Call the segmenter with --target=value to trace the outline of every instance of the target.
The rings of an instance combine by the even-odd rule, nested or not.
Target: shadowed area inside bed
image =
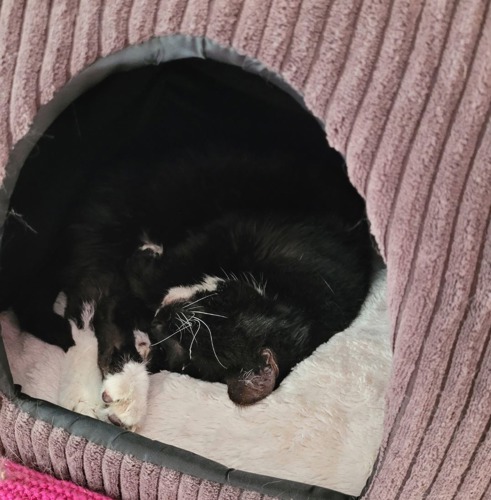
[[[228,149],[278,151],[300,158],[324,159],[332,172],[332,182],[346,185],[346,168],[342,156],[327,146],[324,132],[317,120],[289,95],[264,79],[233,66],[208,60],[187,59],[154,66],[150,66],[112,75],[77,99],[56,119],[33,148],[23,167],[12,196],[1,249],[3,266],[2,279],[10,295],[20,288],[24,291],[30,276],[43,265],[70,211],[84,195],[84,191],[89,184],[97,183],[100,175],[126,157],[138,157],[143,168],[146,162],[165,157],[167,148],[202,149],[208,142]],[[351,199],[345,200],[346,211],[357,212],[363,202],[353,189]],[[13,260],[22,262],[22,266],[12,266]],[[299,177],[306,174],[299,169]]]
[[[142,169],[146,162],[165,157],[168,150],[206,149],[208,144],[241,151],[255,150],[274,155],[275,151],[299,159],[299,178],[308,175],[301,162],[324,161],[330,170],[333,185],[345,186],[349,183],[343,158],[327,144],[321,125],[297,100],[266,80],[236,67],[208,60],[187,59],[113,74],[70,104],[53,123],[34,146],[22,169],[12,197],[4,231],[0,256],[1,274],[0,306],[3,310],[13,296],[28,293],[33,276],[43,276],[46,262],[53,257],[54,245],[69,217],[90,185],[94,184],[126,157],[138,158]],[[238,420],[232,425],[243,426],[244,431],[234,430],[235,447],[229,454],[209,457],[231,466],[339,489],[357,495],[369,474],[380,441],[383,412],[383,396],[390,363],[385,303],[385,274],[375,275],[371,310],[366,309],[364,319],[326,350],[324,346],[294,372],[298,388],[310,370],[318,378],[317,391],[331,390],[346,377],[346,388],[341,390],[338,399],[361,399],[338,410],[336,432],[343,427],[347,435],[351,432],[350,425],[361,427],[360,420],[354,425],[343,413],[348,408],[361,417],[365,411],[373,411],[366,419],[371,440],[358,465],[359,477],[350,484],[350,477],[332,480],[316,473],[309,474],[307,463],[303,472],[293,461],[290,467],[298,469],[297,475],[290,473],[288,464],[282,465],[278,458],[283,453],[299,454],[294,444],[304,438],[307,447],[315,446],[320,431],[299,430],[292,425],[292,448],[246,450],[256,446],[250,432],[272,432],[291,417],[277,408],[296,404],[297,392],[288,400],[286,389],[273,401],[247,415],[247,410],[236,409],[217,388],[197,380],[193,386],[181,387],[182,375],[166,374],[152,384],[153,399],[158,400],[159,384],[165,384],[167,401],[178,399],[177,394],[170,396],[172,389],[207,407],[202,413],[211,421],[214,400],[222,398],[216,410]],[[42,350],[40,357],[46,365],[52,362],[61,378],[65,361],[61,349],[43,346],[41,342],[23,337],[23,345]],[[149,417],[146,436],[180,446],[179,437],[154,430],[170,424],[156,411]],[[344,188],[338,191],[340,199],[335,201],[347,212],[357,214],[364,202],[353,188],[349,197]],[[192,436],[190,420],[198,406],[184,405],[171,430]],[[315,390],[290,415],[302,425],[302,414],[311,413],[312,419],[323,419],[323,414],[310,410],[315,404]],[[276,464],[267,469],[254,470],[233,456],[244,455],[252,462],[269,452]],[[219,435],[220,429],[212,429],[210,440],[186,448],[206,456],[206,450]],[[347,455],[332,467],[348,468],[356,453],[344,450]],[[20,333],[13,328],[6,334],[7,354]],[[326,453],[322,443],[317,451],[310,448],[314,458],[320,465]],[[29,395],[60,403],[46,392],[35,391]],[[322,387],[322,373],[330,369],[336,373]],[[333,405],[326,414],[336,412],[335,403],[319,398],[319,404]],[[324,421],[326,434],[333,432],[331,416]],[[357,374],[356,366],[361,360],[366,364]],[[42,367],[38,367],[37,376],[43,377]],[[189,193],[181,193],[184,204]],[[337,190],[330,190],[331,196],[337,196]],[[349,444],[363,447],[363,442]],[[335,358],[340,361],[333,369]]]

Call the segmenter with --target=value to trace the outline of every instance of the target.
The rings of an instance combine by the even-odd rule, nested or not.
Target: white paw
[[[146,369],[145,364],[132,361],[125,364],[121,372],[109,375],[103,381],[101,397],[106,406],[105,411],[108,420],[117,425],[133,430],[137,429],[145,416],[147,409],[147,403],[149,388],[149,374]]]

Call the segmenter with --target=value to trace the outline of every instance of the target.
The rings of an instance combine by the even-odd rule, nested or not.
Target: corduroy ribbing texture
[[[27,465],[66,481],[70,481],[88,490],[76,496],[78,490],[65,485],[67,498],[92,498],[101,498],[100,495],[91,495],[91,491],[103,493],[114,499],[143,500],[172,499],[217,500],[235,500],[246,498],[250,500],[274,500],[269,496],[228,485],[223,485],[139,460],[134,457],[111,450],[53,426],[49,423],[34,419],[5,397],[0,397],[0,453],[13,461]],[[49,496],[49,490],[63,492],[64,484],[54,482],[45,485],[48,491],[47,496],[17,497],[12,498],[65,498],[61,493],[57,496]],[[28,491],[30,481],[18,475],[10,478],[12,481],[11,488]],[[42,477],[33,473],[32,477],[41,488]],[[7,491],[8,485],[3,485],[0,493]]]
[[[6,175],[5,168],[12,146],[25,135],[39,107],[48,101],[68,80],[97,59],[150,37],[177,33],[204,36],[261,61],[303,95],[308,108],[325,123],[327,140],[345,156],[352,182],[365,198],[372,231],[388,267],[389,301],[394,337],[394,367],[388,395],[384,437],[375,473],[364,495],[368,499],[491,499],[491,345],[491,122],[491,21],[490,0],[229,0],[2,0],[0,11],[0,180]],[[111,462],[107,451],[89,451],[101,459],[102,479],[94,470],[84,477],[112,491],[110,467],[132,467]],[[26,460],[49,464],[42,447],[24,450]],[[159,488],[175,488],[173,481],[148,474]],[[15,429],[20,415],[10,423],[3,408],[2,425]],[[18,446],[25,437],[12,435],[12,446]],[[87,459],[84,451],[76,467],[83,469]],[[76,474],[60,465],[55,474]]]

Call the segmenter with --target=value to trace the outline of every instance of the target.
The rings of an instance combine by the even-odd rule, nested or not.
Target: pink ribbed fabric
[[[44,474],[33,470],[5,459],[0,462],[0,499],[6,500],[111,500],[107,496],[89,491],[68,481],[61,481],[48,474]]]
[[[61,490],[67,480],[87,489],[86,494],[90,495],[94,492],[100,492],[116,499],[158,500],[162,499],[185,500],[224,500],[229,499],[274,500],[267,495],[202,479],[136,459],[69,433],[46,422],[34,419],[24,412],[13,402],[0,394],[0,456],[6,456],[12,462],[25,464],[66,481],[52,481]],[[30,482],[9,476],[13,482],[9,484],[0,482],[0,500],[8,499],[2,488],[13,488],[17,491],[28,491],[31,486]],[[35,488],[37,484],[33,483],[31,491],[33,496],[14,496],[15,500],[34,499],[40,498],[48,500],[63,499],[65,496],[35,496]],[[38,475],[33,471],[32,478],[41,481],[45,474]],[[4,462],[13,470],[24,470],[9,462]],[[95,495],[67,498],[103,498]],[[68,485],[67,495],[72,491]]]
[[[180,0],[2,0],[0,14],[0,181],[7,173],[5,169],[12,146],[25,135],[37,111],[68,80],[98,58],[157,35],[182,33],[206,37],[257,59],[277,72],[303,96],[309,109],[326,123],[327,140],[346,157],[351,181],[365,197],[372,230],[388,267],[390,311],[394,328],[394,367],[387,399],[385,433],[375,473],[364,497],[371,499],[490,499],[491,425],[491,242],[490,233],[491,189],[491,23],[490,0]],[[34,449],[27,459],[48,463],[41,449]],[[101,484],[101,478],[93,471],[91,478]],[[53,472],[67,474],[65,466]],[[113,466],[102,459],[101,468]],[[163,481],[153,478],[160,489]]]

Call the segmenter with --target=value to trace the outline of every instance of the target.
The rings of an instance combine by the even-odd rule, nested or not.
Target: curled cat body
[[[181,149],[173,156],[168,153],[166,161],[148,161],[144,165],[128,157],[107,168],[85,192],[81,203],[67,217],[68,221],[49,260],[31,281],[28,293],[20,293],[10,304],[24,329],[46,341],[67,350],[73,345],[69,318],[80,324],[87,302],[94,307],[93,327],[98,341],[98,363],[105,380],[123,371],[129,361],[139,363],[151,372],[167,369],[210,381],[227,383],[230,398],[239,405],[251,405],[270,394],[295,365],[333,335],[347,327],[357,314],[367,294],[370,278],[371,242],[363,202],[337,164],[329,169],[330,157],[316,158],[304,155],[305,167],[299,170],[299,158],[291,155],[253,158],[235,153],[208,158],[206,154],[183,154]],[[61,289],[68,299],[64,319],[53,312],[52,304]],[[148,333],[150,346],[144,356],[135,344],[135,331]],[[110,404],[113,400],[106,383],[101,397]],[[124,425],[117,416],[112,420]]]
[[[161,368],[177,371],[202,379],[227,383],[230,398],[239,405],[251,404],[265,397],[280,383],[293,367],[336,333],[345,329],[358,313],[368,290],[370,270],[370,247],[365,225],[349,226],[327,215],[234,213],[216,219],[172,246],[143,244],[128,261],[126,271],[131,290],[150,310],[156,311],[150,327],[153,348],[151,365],[153,370]]]
[[[78,203],[66,215],[66,223],[42,265],[18,286],[16,294],[9,287],[4,304],[14,310],[23,329],[67,351],[73,344],[70,318],[80,327],[86,304],[93,305],[92,325],[98,341],[98,364],[103,376],[102,399],[112,405],[121,391],[112,383],[130,362],[139,363],[144,371],[173,370],[206,380],[226,383],[232,400],[241,405],[252,405],[272,392],[296,364],[333,335],[348,326],[357,315],[369,286],[371,241],[362,199],[348,180],[340,156],[327,148],[321,152],[301,147],[243,152],[223,142],[215,146],[195,144],[192,153],[181,144],[147,152],[144,163],[139,150],[133,155],[126,153],[105,166],[80,194]],[[65,318],[53,313],[53,304],[60,290],[67,296]],[[142,351],[135,343],[135,331],[148,333],[151,346]],[[9,270],[24,265],[12,250]],[[113,421],[125,425],[124,418],[115,414]]]
[[[295,365],[336,333],[347,327],[356,316],[368,291],[370,276],[371,240],[361,198],[339,168],[326,168],[329,158],[313,161],[304,170],[298,170],[298,158],[276,156],[258,161],[237,154],[208,161],[205,155],[185,155],[142,166],[127,159],[114,168],[108,168],[84,195],[84,201],[72,214],[52,256],[37,278],[30,282],[29,294],[24,294],[12,305],[23,328],[44,340],[68,350],[73,343],[69,319],[80,325],[86,303],[94,306],[93,326],[98,342],[98,361],[105,383],[100,394],[105,402],[112,403],[110,376],[123,372],[129,361],[141,364],[147,372],[155,372],[164,369],[227,385],[230,398],[239,405],[251,405],[271,393]],[[68,299],[64,319],[53,312],[52,304],[61,289]],[[151,346],[143,355],[135,344],[134,331],[147,332]],[[125,425],[117,415],[112,421]]]
[[[72,326],[83,327],[88,304],[92,314],[90,324],[97,338],[99,367],[103,377],[100,399],[110,407],[114,420],[130,428],[136,425],[144,408],[147,371],[166,369],[227,384],[230,396],[237,404],[250,405],[272,393],[296,363],[354,320],[369,288],[371,243],[363,199],[349,182],[344,158],[327,144],[324,127],[297,101],[266,79],[227,64],[192,58],[114,74],[83,95],[54,122],[25,163],[11,199],[11,214],[22,214],[31,231],[14,216],[6,219],[0,253],[0,309],[13,309],[23,329],[67,351],[74,344]],[[61,290],[67,296],[64,317],[53,312],[53,303]]]

